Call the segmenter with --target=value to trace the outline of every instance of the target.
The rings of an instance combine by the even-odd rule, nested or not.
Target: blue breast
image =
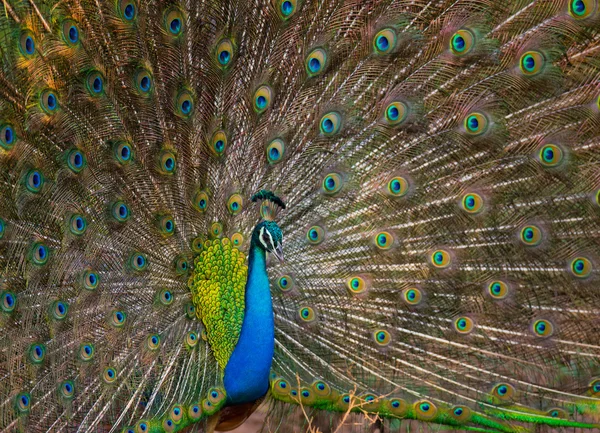
[[[255,246],[251,246],[249,258],[249,271],[245,291],[245,313],[239,340],[229,360],[224,372],[224,384],[229,404],[237,404],[251,402],[265,395],[269,386],[269,377],[274,350],[274,321],[269,282],[266,270],[265,251]]]

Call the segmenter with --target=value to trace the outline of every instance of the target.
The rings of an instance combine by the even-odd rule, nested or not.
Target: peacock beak
[[[281,244],[280,244],[271,252],[281,261],[279,262],[283,262],[284,260],[283,248]]]

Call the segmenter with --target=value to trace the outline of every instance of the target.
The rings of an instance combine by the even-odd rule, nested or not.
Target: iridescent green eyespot
[[[228,143],[228,140],[224,130],[217,130],[212,136],[210,140],[210,149],[215,155],[220,156],[224,153]]]
[[[176,171],[177,163],[175,154],[169,150],[162,150],[159,155],[159,170],[162,174],[167,175],[171,175]]]
[[[405,195],[408,191],[409,187],[409,182],[403,177],[398,176],[391,178],[388,182],[387,186],[387,190],[389,194],[395,197],[401,197]]]
[[[69,224],[69,229],[71,233],[77,236],[82,235],[86,231],[87,225],[87,221],[81,214],[75,214],[70,217]]]
[[[309,76],[315,76],[321,74],[324,70],[326,65],[327,59],[327,55],[324,49],[318,48],[310,52],[306,59],[305,64],[306,70]]]
[[[435,250],[431,255],[431,262],[434,267],[439,268],[447,268],[451,263],[451,256],[449,252],[444,250]]]
[[[522,228],[520,234],[520,238],[523,243],[528,246],[537,246],[542,242],[543,238],[543,234],[541,230],[538,226],[533,225],[529,225]]]
[[[412,306],[417,305],[421,302],[423,295],[420,289],[413,287],[412,288],[408,288],[403,290],[402,295],[404,302]]]
[[[267,146],[266,149],[266,153],[267,161],[271,164],[275,164],[281,161],[283,157],[285,150],[285,144],[282,139],[273,139]]]
[[[316,316],[314,311],[311,307],[307,306],[299,308],[298,313],[300,320],[304,322],[312,322],[316,320]]]
[[[217,63],[221,69],[225,69],[229,67],[233,59],[234,52],[234,48],[232,42],[228,39],[224,39],[219,42],[215,54]]]
[[[581,278],[586,278],[590,276],[592,272],[593,268],[592,262],[588,258],[584,257],[576,257],[571,261],[570,265],[570,269],[574,276]]]
[[[538,159],[543,166],[548,167],[555,167],[559,165],[563,162],[564,156],[563,150],[559,146],[552,144],[546,144],[540,148],[538,155]]]
[[[279,15],[285,20],[289,19],[293,15],[294,15],[297,9],[297,0],[277,0],[276,2]]]
[[[528,51],[521,56],[519,65],[522,73],[526,76],[534,76],[538,74],[542,71],[545,64],[545,59],[542,53],[537,51]]]
[[[96,70],[92,70],[92,71],[88,73],[85,83],[86,84],[86,88],[90,96],[96,97],[100,96],[104,94],[104,87],[105,79],[102,73]]]
[[[255,92],[253,98],[253,103],[254,109],[257,113],[261,114],[265,112],[271,105],[273,96],[273,92],[270,86],[266,85],[261,85]]]
[[[289,275],[282,275],[278,280],[278,286],[282,291],[287,292],[293,289],[294,285],[294,281],[292,277]]]
[[[182,89],[178,94],[175,101],[175,113],[180,117],[185,119],[190,118],[193,113],[194,109],[194,99],[192,93],[186,89]]]
[[[72,149],[67,152],[66,159],[68,168],[74,173],[80,173],[85,167],[87,163],[85,156],[81,150],[77,149]]]
[[[472,319],[466,316],[462,316],[457,318],[454,320],[454,328],[458,333],[462,334],[466,334],[471,333],[474,327],[474,323]]]
[[[593,15],[598,7],[597,0],[569,0],[569,14],[574,18],[578,20],[585,19]]]
[[[185,30],[185,19],[183,14],[178,8],[172,8],[167,10],[164,16],[164,26],[167,33],[169,36],[176,38],[183,34]]]
[[[237,193],[236,194],[232,194],[229,198],[227,204],[227,208],[231,215],[236,215],[240,213],[242,211],[243,207],[243,199],[241,195]]]
[[[387,54],[391,53],[395,49],[397,42],[397,38],[396,31],[391,28],[387,28],[378,32],[375,36],[373,40],[373,46],[375,53],[380,54]]]
[[[413,406],[417,418],[423,420],[428,421],[434,418],[437,414],[438,409],[433,403],[427,400],[421,400],[414,403]]]
[[[490,296],[494,299],[499,300],[504,299],[508,295],[509,289],[507,284],[503,281],[497,280],[498,281],[493,281],[489,283],[488,288],[488,292]]]
[[[7,151],[11,150],[14,146],[17,140],[16,132],[15,131],[13,125],[5,123],[0,122],[0,148],[1,148]]]
[[[377,233],[374,238],[375,245],[380,249],[383,250],[388,250],[392,247],[394,243],[394,238],[393,236],[390,232],[384,231]]]
[[[532,328],[533,331],[536,336],[546,338],[552,336],[554,332],[554,328],[553,324],[549,321],[544,319],[534,321]]]
[[[457,56],[461,56],[466,54],[470,52],[474,46],[475,38],[472,32],[465,29],[461,29],[452,36],[450,40],[450,49],[453,54]]]
[[[350,278],[347,281],[347,287],[350,293],[353,294],[360,294],[365,292],[367,288],[366,285],[365,279],[359,276],[355,276]]]
[[[476,112],[468,114],[464,120],[464,127],[467,134],[473,136],[479,136],[483,134],[487,131],[488,127],[488,120],[486,116],[482,113]]]
[[[404,122],[408,116],[408,107],[404,102],[396,101],[391,103],[386,107],[385,112],[385,119],[388,124],[393,125],[398,125]]]
[[[482,211],[483,205],[483,199],[479,194],[475,193],[466,193],[462,198],[461,203],[462,209],[468,213],[472,214],[476,214]]]
[[[341,175],[337,173],[333,172],[326,175],[323,180],[322,185],[322,189],[325,194],[329,195],[333,195],[337,193],[342,189],[343,185],[343,179]]]
[[[380,329],[373,331],[373,337],[375,342],[380,346],[387,346],[390,344],[391,340],[391,336],[389,332],[385,330]]]
[[[323,228],[315,225],[315,226],[310,227],[308,231],[307,232],[307,239],[309,243],[313,245],[317,245],[319,244],[324,240],[325,236],[325,232]]]
[[[340,114],[336,112],[329,112],[324,115],[321,119],[320,124],[320,130],[323,135],[328,136],[332,136],[338,133],[342,125],[342,120]]]

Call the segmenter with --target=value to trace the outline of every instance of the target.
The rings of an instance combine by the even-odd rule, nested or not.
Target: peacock
[[[266,412],[263,431],[468,431],[498,433],[600,430],[600,3],[592,0],[5,0],[0,7],[0,430],[4,432],[150,433],[230,431],[241,425],[259,407]]]

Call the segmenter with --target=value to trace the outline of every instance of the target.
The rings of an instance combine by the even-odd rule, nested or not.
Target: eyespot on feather
[[[569,14],[577,20],[584,20],[593,16],[596,14],[598,7],[598,0],[569,0]]]
[[[528,77],[531,77],[539,74],[543,70],[546,61],[543,54],[538,51],[526,51],[521,57],[519,62],[519,66],[522,74]]]
[[[291,18],[295,14],[297,10],[297,0],[275,0],[275,6],[277,10],[279,15],[283,20],[287,20]]]
[[[342,124],[342,120],[341,115],[337,112],[329,112],[322,117],[320,121],[320,129],[321,133],[325,136],[332,136],[336,134],[340,131]]]
[[[265,112],[272,104],[273,92],[270,86],[266,85],[262,85],[254,92],[253,99],[253,106],[256,113],[261,114]]]
[[[474,45],[475,41],[475,37],[473,33],[469,30],[465,29],[461,29],[454,33],[450,40],[450,50],[454,55],[458,56],[462,56],[469,53],[472,49]]]
[[[166,31],[167,35],[173,38],[177,38],[183,34],[186,30],[185,25],[185,19],[182,11],[177,8],[170,8],[165,12],[164,17],[164,27]]]
[[[68,168],[75,174],[79,173],[86,167],[87,163],[85,156],[81,150],[77,149],[70,149],[66,155],[66,160]]]
[[[225,152],[228,142],[227,136],[223,130],[217,130],[212,136],[210,140],[210,149],[215,155],[220,156]]]
[[[29,29],[25,29],[21,31],[19,39],[19,49],[22,55],[26,58],[31,58],[35,55],[36,51],[36,40],[34,35]]]
[[[416,306],[422,301],[423,295],[422,291],[418,288],[414,287],[403,289],[402,294],[403,301],[410,306]]]
[[[60,106],[59,101],[58,95],[54,90],[50,89],[46,89],[41,93],[40,97],[40,101],[39,103],[41,108],[46,114],[50,115],[54,115],[58,110]]]
[[[487,131],[489,126],[489,122],[485,114],[477,112],[472,112],[465,117],[464,122],[464,129],[467,134],[474,137],[482,135]]]
[[[215,54],[216,59],[217,63],[221,69],[225,69],[229,67],[233,59],[234,53],[234,48],[232,42],[228,39],[223,39],[218,43]]]
[[[342,177],[339,173],[331,172],[326,175],[323,180],[322,185],[322,191],[327,195],[331,196],[337,194],[341,190],[344,185],[344,181]]]
[[[433,403],[427,400],[421,400],[413,403],[413,408],[418,419],[426,421],[430,421],[436,417],[438,409]]]
[[[395,30],[391,28],[385,28],[387,29],[380,30],[375,36],[373,40],[373,49],[376,54],[384,55],[393,52],[396,46],[397,42],[397,35]]]
[[[583,278],[581,279],[587,278],[591,275],[593,268],[592,262],[588,258],[584,257],[575,257],[570,263],[570,270],[573,275],[578,278]]]
[[[441,249],[432,252],[430,256],[430,260],[432,265],[437,268],[443,269],[449,267],[452,261],[452,257],[448,251]]]
[[[95,97],[100,96],[104,94],[104,90],[105,78],[100,72],[96,70],[91,70],[87,75],[85,83],[86,83],[86,88],[90,96]]]
[[[275,164],[282,161],[285,150],[285,144],[282,139],[273,139],[267,146],[266,149],[266,153],[267,161],[271,164]]]
[[[310,52],[305,61],[305,68],[307,73],[309,77],[317,76],[324,72],[327,62],[327,54],[325,50],[321,48],[316,48]]]
[[[73,47],[78,45],[80,41],[79,29],[76,22],[71,19],[65,19],[63,22],[61,27],[63,40],[68,46]]]

